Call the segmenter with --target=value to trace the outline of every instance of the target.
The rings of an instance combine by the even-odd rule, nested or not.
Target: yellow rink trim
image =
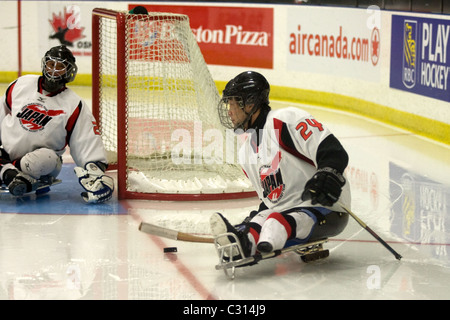
[[[399,110],[375,103],[352,97],[331,93],[316,91],[279,87],[274,87],[272,99],[300,102],[306,104],[317,105],[335,109],[353,113],[386,123],[428,138],[450,145],[450,125],[442,122]]]

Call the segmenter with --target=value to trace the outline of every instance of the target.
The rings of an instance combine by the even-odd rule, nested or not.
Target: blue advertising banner
[[[450,80],[449,76],[450,68],[450,48],[448,48],[450,31],[450,20],[425,18],[410,16],[406,16],[392,15],[391,49],[390,87],[426,96],[445,101],[450,101]]]
[[[391,232],[413,244],[428,244],[422,250],[429,250],[433,257],[445,260],[448,264],[450,261],[450,255],[448,252],[448,244],[450,240],[450,234],[446,231],[450,222],[450,185],[440,183],[428,177],[390,161],[389,166],[389,178],[390,184],[389,189],[391,205]]]

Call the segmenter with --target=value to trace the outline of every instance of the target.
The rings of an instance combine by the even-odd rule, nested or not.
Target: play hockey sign
[[[399,16],[393,15],[392,20],[391,55],[390,87],[403,90],[446,101],[450,101],[450,80],[449,76],[450,70],[450,54],[448,46],[450,38],[450,20],[434,19],[405,16]]]

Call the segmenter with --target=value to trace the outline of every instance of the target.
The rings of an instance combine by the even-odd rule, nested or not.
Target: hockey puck
[[[168,247],[164,248],[164,253],[170,253],[177,252],[177,247]]]

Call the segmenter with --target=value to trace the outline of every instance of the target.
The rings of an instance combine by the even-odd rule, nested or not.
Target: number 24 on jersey
[[[306,121],[302,121],[296,126],[296,130],[299,130],[299,132],[302,138],[306,141],[312,134],[313,133],[312,128],[316,128],[320,131],[324,131],[322,124],[315,119],[313,118],[309,118],[304,120]]]

